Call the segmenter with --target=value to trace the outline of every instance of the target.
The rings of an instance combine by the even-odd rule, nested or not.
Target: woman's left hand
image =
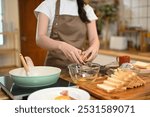
[[[94,60],[98,54],[100,43],[97,32],[96,27],[96,21],[94,20],[92,21],[91,22],[87,24],[88,33],[88,37],[90,46],[87,50],[82,52],[82,58],[84,62],[88,62]]]
[[[83,58],[82,59],[86,62],[88,62],[94,60],[98,54],[99,48],[99,44],[95,43],[96,44],[92,44],[87,50],[82,52]]]

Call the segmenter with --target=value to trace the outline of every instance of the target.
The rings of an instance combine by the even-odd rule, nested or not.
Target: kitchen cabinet
[[[0,46],[0,68],[8,67],[12,67],[12,66],[16,67],[20,66],[20,61],[19,57],[20,49],[20,45],[18,41],[19,39],[19,33],[16,29],[16,31],[10,32],[2,32],[1,31],[0,36],[1,34],[4,40],[4,44]]]

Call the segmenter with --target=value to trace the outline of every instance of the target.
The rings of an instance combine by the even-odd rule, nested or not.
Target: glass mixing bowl
[[[74,83],[76,83],[80,82],[93,80],[94,78],[98,77],[100,69],[100,65],[96,63],[87,63],[83,65],[79,64],[72,64],[68,65],[69,72],[70,76]]]

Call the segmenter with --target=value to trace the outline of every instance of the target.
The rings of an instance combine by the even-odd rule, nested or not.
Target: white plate
[[[28,100],[54,100],[55,98],[56,97],[60,95],[60,92],[64,91],[62,90],[66,90],[68,91],[68,95],[78,100],[89,100],[90,98],[90,97],[89,93],[81,89],[76,88],[72,87],[57,87],[55,88],[48,88],[36,91],[29,95]]]

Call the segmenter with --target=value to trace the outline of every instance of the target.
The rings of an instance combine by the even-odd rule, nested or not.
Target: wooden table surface
[[[10,99],[3,90],[0,89],[0,100],[9,100]]]
[[[100,99],[105,100],[149,100],[150,98],[150,76],[142,76],[142,78],[146,83],[145,85],[140,87],[131,89],[127,89],[126,91],[110,93],[108,93],[100,89],[98,89],[96,85],[103,82],[104,79],[107,79],[105,78],[100,79],[102,80],[98,80],[95,82],[85,82],[78,84],[79,88],[83,89],[90,93],[91,97],[91,99],[98,100],[102,100]],[[69,74],[61,74],[61,78],[68,81],[72,82],[71,78],[70,78]]]

